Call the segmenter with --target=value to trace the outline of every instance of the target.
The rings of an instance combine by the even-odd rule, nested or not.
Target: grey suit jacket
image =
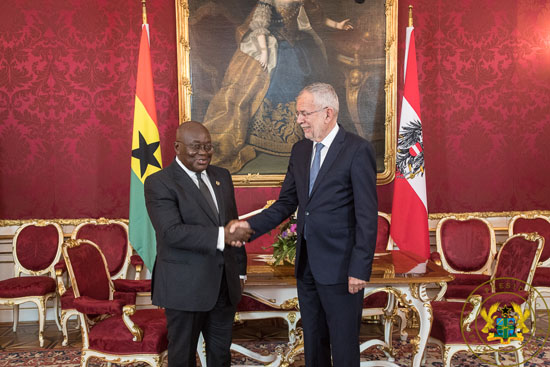
[[[231,301],[235,306],[239,301],[241,294],[239,275],[246,275],[246,253],[244,247],[238,248],[227,246],[223,252],[216,250],[219,227],[238,217],[234,194],[234,189],[230,174],[226,169],[210,165],[206,170],[214,190],[219,210],[219,218],[216,217],[196,185],[175,160],[169,166],[147,178],[144,185],[147,210],[156,232],[157,246],[157,256],[153,270],[152,289],[153,305],[185,311],[209,311],[214,307],[219,293],[224,267]]]

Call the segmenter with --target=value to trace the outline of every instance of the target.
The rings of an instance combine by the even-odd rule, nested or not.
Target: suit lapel
[[[219,224],[222,225],[225,223],[225,209],[223,197],[223,193],[221,189],[221,181],[217,175],[213,171],[209,166],[206,170],[211,184],[213,188],[215,195],[215,199],[218,206],[219,216]]]
[[[174,166],[173,170],[174,174],[175,180],[180,186],[182,186],[185,192],[189,193],[188,197],[192,198],[211,220],[214,224],[218,225],[218,219],[214,215],[211,208],[195,183],[183,169],[182,169],[175,160],[171,166]]]
[[[339,130],[330,147],[320,169],[311,192],[310,197],[311,198],[325,175],[329,172],[331,167],[334,163],[344,144],[345,135],[345,131],[340,125]],[[308,171],[308,178],[307,182],[309,183],[309,168]]]

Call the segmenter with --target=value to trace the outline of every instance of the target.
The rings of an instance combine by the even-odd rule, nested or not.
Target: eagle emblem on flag
[[[422,136],[422,126],[420,120],[413,120],[406,125],[401,127],[398,139],[396,159],[396,164],[399,171],[405,178],[409,179],[413,178],[417,175],[424,176],[424,156]]]

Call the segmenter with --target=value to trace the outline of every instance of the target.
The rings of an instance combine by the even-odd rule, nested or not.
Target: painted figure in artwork
[[[295,99],[302,88],[313,82],[326,81],[328,74],[326,49],[321,39],[315,30],[327,27],[345,31],[353,28],[348,19],[338,22],[326,17],[316,0],[259,0],[245,23],[237,30],[240,43],[227,69],[220,89],[211,100],[203,122],[210,132],[216,151],[216,164],[228,169],[235,174],[248,162],[256,157],[256,152],[264,152],[272,155],[289,156],[292,145],[303,138],[303,133],[295,121]]]

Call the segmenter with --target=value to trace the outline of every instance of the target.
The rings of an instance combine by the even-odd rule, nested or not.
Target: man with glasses
[[[277,201],[261,213],[232,227],[252,228],[255,232],[253,239],[278,225],[298,208],[297,227],[298,236],[295,271],[304,336],[306,366],[317,367],[356,367],[360,366],[359,338],[364,288],[370,277],[377,235],[377,206],[375,154],[371,145],[361,137],[345,131],[337,122],[339,106],[338,98],[332,86],[317,82],[304,88],[297,97],[296,110],[297,122],[303,130],[306,138],[293,146],[287,172]]]
[[[238,218],[231,175],[226,169],[209,165],[213,154],[213,149],[209,132],[201,123],[190,121],[178,126],[175,146],[176,158],[172,164],[147,178],[144,185],[147,210],[156,232],[157,244],[157,256],[153,270],[152,289],[153,304],[165,308],[168,331],[168,367],[196,366],[196,352],[199,333],[202,332],[206,343],[207,362],[209,367],[230,367],[230,348],[234,315],[242,293],[243,279],[246,273],[246,252],[241,243],[248,240],[253,231],[243,228],[229,233],[229,223]]]

